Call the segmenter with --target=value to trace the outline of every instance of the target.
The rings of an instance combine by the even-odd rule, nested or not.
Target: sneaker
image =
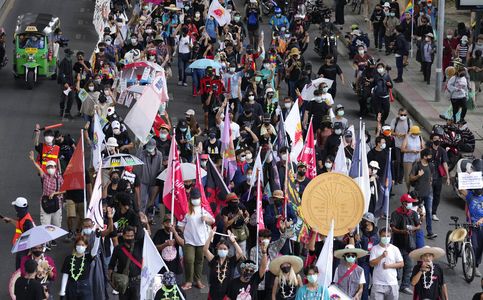
[[[189,85],[185,82],[184,84],[183,82],[183,86],[186,87]]]
[[[400,292],[410,295],[414,294],[413,293],[413,291],[409,288],[408,287],[401,289]]]
[[[119,295],[119,292],[117,290],[113,289],[112,292],[113,295]]]
[[[438,235],[434,233],[428,233],[426,236],[426,238],[431,239],[433,239],[437,237]]]
[[[397,78],[393,81],[397,83],[402,83],[403,81],[403,79],[402,79]]]
[[[73,116],[69,113],[65,113],[67,114],[64,114],[63,118],[71,120],[73,119]]]
[[[481,277],[482,275],[478,268],[476,266],[475,270],[475,274],[473,274],[477,277]]]
[[[440,221],[440,220],[436,214],[433,214],[432,216],[432,220],[435,221]]]

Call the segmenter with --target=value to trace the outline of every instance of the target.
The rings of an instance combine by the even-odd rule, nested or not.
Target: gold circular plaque
[[[346,175],[331,172],[322,174],[311,180],[304,191],[301,206],[302,215],[307,224],[323,235],[327,235],[330,229],[332,218],[334,221],[334,236],[340,236],[346,234],[350,228],[355,228],[360,221],[364,211],[364,197],[362,191],[354,180]]]

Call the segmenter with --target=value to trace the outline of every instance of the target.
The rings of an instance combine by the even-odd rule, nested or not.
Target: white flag
[[[231,16],[229,12],[217,1],[219,0],[213,0],[209,8],[208,16],[212,16],[217,22],[220,26],[224,26],[226,24],[231,22]]]
[[[261,148],[260,148],[255,161],[253,168],[253,174],[256,175],[257,170],[258,170],[261,177],[261,181],[263,182],[263,166],[261,160]],[[252,176],[250,180],[250,187],[253,187],[255,183],[257,176]]]
[[[291,161],[296,162],[299,154],[303,150],[303,145],[302,126],[300,118],[300,113],[298,105],[296,100],[285,121],[285,129],[290,138],[292,142],[290,155]]]
[[[365,141],[365,124],[363,124],[362,129],[360,134],[361,138],[361,146],[360,150],[361,154],[362,176],[358,182],[361,189],[363,193],[365,202],[365,208],[364,212],[368,211],[371,195],[370,183],[369,172],[367,157],[367,144]]]
[[[131,109],[127,115],[125,119],[125,123],[131,130],[135,135],[143,144],[147,143],[147,139],[148,137],[161,102],[159,94],[150,86],[146,87],[143,92],[141,96]]]
[[[100,120],[100,118],[97,113],[95,113],[93,119],[93,131],[92,152],[92,164],[96,171],[99,166],[100,166],[102,162],[101,151],[101,147],[104,141],[105,137]]]
[[[168,269],[159,252],[150,237],[146,229],[144,229],[143,256],[140,286],[140,300],[151,299],[155,297],[148,298],[148,290],[152,291],[151,287],[152,281],[161,269],[162,267],[166,267],[166,271]]]
[[[102,179],[102,170],[100,165],[98,165],[98,169],[97,174],[90,201],[89,206],[86,217],[91,219],[96,224],[99,229],[104,230],[104,224],[102,204],[102,183],[101,185]]]
[[[332,220],[330,230],[327,236],[323,247],[319,255],[316,265],[319,271],[318,281],[317,279],[318,284],[322,286],[327,288],[332,282],[333,278],[332,279],[333,259],[333,251],[334,229],[334,220]]]
[[[345,150],[344,143],[342,137],[339,137],[341,141],[335,158],[333,171],[337,173],[342,173],[340,174],[348,175],[347,160],[345,154]]]

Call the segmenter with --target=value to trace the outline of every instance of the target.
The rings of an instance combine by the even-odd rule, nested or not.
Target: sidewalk
[[[430,132],[434,124],[441,124],[445,122],[439,118],[439,114],[445,113],[450,104],[449,100],[444,98],[443,92],[441,102],[435,102],[435,64],[433,64],[433,71],[430,84],[428,86],[423,80],[423,74],[419,71],[420,65],[415,58],[416,54],[414,51],[413,58],[409,57],[409,64],[404,70],[403,83],[396,83],[393,90],[395,98],[407,109],[409,113],[426,131]],[[475,134],[476,141],[475,156],[480,157],[483,152],[483,96],[480,92],[478,106],[472,111],[468,110],[467,114],[465,118],[471,131]],[[358,24],[362,31],[368,33],[371,40],[371,46],[374,45],[372,32],[368,30],[368,22],[365,23],[363,15],[357,15],[345,14],[345,23],[343,32],[349,31],[351,24]],[[376,52],[373,47],[367,52],[374,57],[393,67],[390,73],[393,80],[396,76],[395,59],[393,55],[386,56],[384,52]],[[448,14],[446,24],[451,24],[451,28],[455,28],[452,24],[457,24],[456,17],[461,18],[461,14]],[[348,8],[346,11],[352,13]],[[345,38],[340,40],[344,42]]]

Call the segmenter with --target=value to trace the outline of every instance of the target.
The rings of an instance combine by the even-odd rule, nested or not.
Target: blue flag
[[[362,176],[362,163],[360,151],[361,145],[361,140],[359,137],[356,142],[355,150],[354,151],[350,169],[348,174],[351,178],[355,179]]]
[[[385,165],[384,173],[381,179],[381,183],[382,197],[379,198],[376,204],[375,215],[377,218],[384,214],[388,215],[390,192],[392,188],[392,181],[391,158],[391,149],[389,149],[388,154],[387,161]]]

